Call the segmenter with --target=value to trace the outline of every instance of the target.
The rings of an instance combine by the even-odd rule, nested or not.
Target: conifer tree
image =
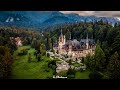
[[[95,69],[97,70],[101,70],[105,68],[105,63],[106,59],[105,61],[105,55],[99,44],[97,44],[95,52],[95,57],[94,55],[95,63]]]
[[[115,52],[111,57],[109,63],[107,67],[108,75],[110,79],[120,79],[120,60],[118,60],[119,56],[117,52]]]

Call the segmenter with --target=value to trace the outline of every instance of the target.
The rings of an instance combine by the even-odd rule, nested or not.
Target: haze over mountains
[[[84,16],[73,13],[67,14],[62,13],[58,11],[0,11],[0,26],[14,26],[19,27],[34,28],[39,28],[37,29],[41,28],[43,28],[41,29],[46,28],[50,26],[60,25],[66,23],[71,23],[82,22],[86,21],[87,22],[91,22],[98,21],[102,19],[105,22],[107,22],[113,25],[116,23],[120,23],[120,20],[118,18],[114,17],[102,17],[92,16],[94,15],[90,16]]]

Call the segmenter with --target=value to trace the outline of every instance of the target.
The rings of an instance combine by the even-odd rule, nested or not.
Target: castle
[[[13,44],[14,41],[17,47],[22,46],[22,42],[20,38],[21,37],[15,37],[17,38],[11,37],[10,38],[10,39]]]
[[[66,41],[66,39],[65,35],[62,34],[62,28],[61,31],[61,35],[59,37],[58,43],[54,45],[55,54],[56,53],[60,55],[67,55],[71,58],[73,58],[77,59],[82,57],[86,57],[86,56],[88,53],[92,55],[93,54],[94,54],[95,49],[96,45],[95,47],[95,41],[93,39],[89,39],[88,36],[88,35],[87,33],[86,39],[82,39],[79,41],[76,39],[71,39],[71,35],[70,34],[70,39]]]

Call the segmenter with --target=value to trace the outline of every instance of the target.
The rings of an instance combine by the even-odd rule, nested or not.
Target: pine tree
[[[3,53],[4,55],[0,58],[1,60],[0,61],[1,65],[0,65],[2,69],[1,70],[3,71],[0,71],[1,75],[2,73],[2,78],[5,79],[6,79],[10,78],[11,72],[11,66],[13,61],[12,60],[12,56],[9,49],[6,47],[2,46],[1,45],[0,50],[4,49]]]
[[[94,56],[92,56],[89,54],[88,54],[85,59],[84,63],[86,64],[87,69],[91,70],[92,71],[96,70],[95,69],[95,61]]]
[[[112,48],[112,52],[113,52],[117,51],[120,56],[120,34],[118,35],[117,36],[114,40],[114,42],[111,47]]]
[[[38,54],[38,62],[39,62],[41,58],[41,54]]]
[[[95,69],[97,70],[101,70],[105,68],[104,65],[105,67],[105,63],[106,59],[105,61],[105,55],[99,44],[97,44],[95,52],[95,57],[94,55],[95,63]]]
[[[33,38],[32,42],[31,47],[36,48],[37,44],[37,42],[36,38]]]
[[[48,35],[47,37],[46,48],[46,50],[50,50],[50,39]]]
[[[115,22],[114,27],[117,27],[119,25],[116,23]]]
[[[110,79],[120,79],[120,60],[118,60],[119,56],[117,52],[115,52],[111,57],[109,63],[107,67],[108,75]]]
[[[31,54],[29,52],[28,58],[28,62],[31,62]]]

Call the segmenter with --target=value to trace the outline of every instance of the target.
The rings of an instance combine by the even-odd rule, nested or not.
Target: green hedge
[[[19,53],[18,51],[18,55],[21,55],[19,56],[23,55],[27,55],[28,51],[27,49],[22,49]]]

